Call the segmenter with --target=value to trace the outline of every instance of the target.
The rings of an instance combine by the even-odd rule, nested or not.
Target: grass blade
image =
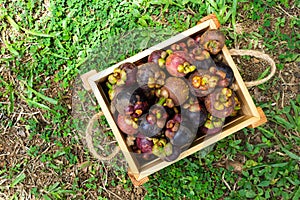
[[[261,73],[263,74],[260,74],[257,80],[261,80],[263,78],[269,73],[270,69],[270,67],[268,68],[263,72]],[[262,85],[258,85],[258,88],[262,90],[266,90],[266,88],[264,84],[260,84]]]
[[[50,111],[52,111],[49,107],[45,105],[34,101],[26,98],[27,103],[31,104],[36,107],[44,109]]]
[[[281,147],[282,151],[284,151],[284,153],[286,153],[290,158],[300,161],[300,157],[297,155],[291,152],[283,147]]]
[[[63,151],[60,151],[56,152],[53,156],[53,158],[57,158],[61,156],[66,154],[67,153]]]
[[[280,163],[270,164],[267,166],[276,167],[283,167],[289,164],[287,163],[289,162],[283,162],[285,163]]]
[[[51,34],[47,34],[34,31],[23,28],[18,26],[16,22],[9,16],[6,16],[6,17],[8,21],[11,25],[12,26],[17,30],[19,31],[20,29],[24,31],[26,33],[32,35],[43,37],[54,37],[60,34],[61,33]]]
[[[288,120],[291,124],[293,124],[294,127],[296,124],[296,123],[295,119],[298,119],[296,118],[294,119],[289,113],[287,113],[285,114]]]
[[[34,31],[26,29],[21,27],[21,28],[26,34],[35,35],[33,36],[48,37],[55,37],[61,33],[51,34],[47,34]]]
[[[0,75],[0,81],[7,87],[9,87],[9,84],[5,81],[4,80]]]
[[[282,126],[287,128],[288,129],[293,129],[294,128],[293,124],[290,123],[284,119],[279,116],[276,115],[272,118],[276,121],[274,122]]]
[[[232,10],[229,10],[223,20],[224,23],[226,23],[231,15],[232,15]]]
[[[10,86],[10,94],[9,98],[10,104],[9,109],[9,113],[13,113],[14,109],[14,99],[15,101],[14,97],[14,93],[12,88]]]
[[[7,169],[2,169],[4,170],[0,170],[0,175],[5,174],[3,173],[7,172]]]
[[[295,117],[294,122],[296,123],[294,123],[296,127],[297,130],[300,131],[300,117],[299,115],[300,107],[296,105],[294,101],[292,100],[290,100],[290,102],[294,112],[294,119]]]
[[[29,104],[33,105],[35,107],[50,111],[51,113],[52,111],[52,113],[57,115],[58,113],[47,106],[43,104],[39,103],[25,97],[21,94],[19,94],[21,98],[22,98]]]
[[[267,164],[263,164],[259,165],[249,168],[249,170],[253,170],[258,168],[267,167],[267,166],[277,168],[283,167],[289,164],[288,162],[283,162],[285,163],[281,163]]]
[[[46,200],[51,200],[51,198],[45,194],[44,196],[43,194],[43,199]]]
[[[13,54],[16,56],[19,56],[19,52],[14,49],[5,39],[4,34],[4,32],[2,32],[2,38],[3,42],[8,50]]]
[[[218,10],[218,7],[215,1],[211,0],[208,0],[209,4],[216,10]]]
[[[13,187],[24,180],[26,177],[27,176],[23,173],[22,173],[18,175],[12,182],[10,186]]]
[[[7,19],[11,26],[17,30],[18,32],[20,30],[19,26],[17,24],[10,16],[6,16]]]
[[[62,59],[69,60],[69,58],[67,57],[62,56],[58,54],[51,52],[53,53],[46,53],[49,55],[53,55],[51,56],[57,57]]]
[[[232,16],[231,14],[232,18],[232,24],[235,32],[236,28],[236,25],[235,27],[236,23],[236,14],[237,8],[238,0],[233,0],[232,7],[231,11],[232,9]]]
[[[40,93],[33,89],[28,85],[25,83],[26,84],[29,91],[33,93],[38,97],[52,104],[57,105],[58,101],[49,97],[46,96]]]
[[[295,116],[299,116],[299,111],[300,107],[296,106],[295,102],[292,100],[290,100],[291,105],[294,111]]]
[[[266,70],[258,77],[258,81],[259,80],[263,78],[269,73],[270,69],[270,67],[266,68]]]
[[[59,182],[54,183],[53,185],[49,186],[48,191],[51,192],[56,191],[58,186],[59,186]]]
[[[294,196],[292,200],[296,200],[300,199],[300,187],[298,187],[297,191],[296,191]]]
[[[76,64],[75,69],[79,69],[78,68],[78,67],[85,63],[88,59],[89,58],[86,58],[82,59],[82,60],[77,63],[79,64]],[[69,72],[73,69],[75,68],[69,67],[67,67],[67,69],[62,78],[63,78],[68,75]]]
[[[28,81],[27,81],[29,86],[32,88],[33,86],[33,77],[32,68],[30,71],[30,75]],[[27,95],[29,99],[32,99],[32,92],[28,90],[28,91]]]
[[[276,138],[275,134],[274,133],[270,131],[265,129],[266,128],[260,127],[258,127],[256,128],[266,134],[266,137],[269,138]]]

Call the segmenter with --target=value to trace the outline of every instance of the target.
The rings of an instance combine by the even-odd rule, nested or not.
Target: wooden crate
[[[215,29],[217,28],[213,20],[208,20],[181,33],[125,60],[110,67],[98,73],[95,72],[87,78],[89,86],[95,95],[108,122],[122,151],[129,166],[129,173],[131,178],[135,178],[136,181],[144,181],[149,175],[154,173],[200,150],[246,127],[253,125],[257,126],[261,121],[261,115],[255,105],[250,95],[226,46],[221,50],[227,62],[234,72],[235,82],[238,87],[236,93],[241,103],[242,108],[240,114],[235,118],[224,125],[222,132],[209,137],[196,139],[186,151],[182,152],[178,159],[172,162],[165,162],[158,158],[142,165],[137,159],[133,153],[131,153],[131,148],[126,145],[125,138],[125,134],[121,133],[114,120],[110,108],[109,101],[103,90],[99,85],[107,80],[108,75],[112,73],[114,69],[118,67],[121,64],[127,62],[137,63],[138,61],[145,60],[152,51],[160,49],[164,49],[172,44],[194,35],[201,33],[209,29]]]

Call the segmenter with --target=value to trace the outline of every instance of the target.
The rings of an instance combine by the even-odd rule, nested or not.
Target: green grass
[[[45,171],[65,178],[68,170],[76,168],[82,159],[88,163],[81,168],[89,170],[88,176],[84,177],[79,174],[72,180],[56,180],[42,187],[33,187],[27,193],[38,198],[48,199],[83,198],[91,197],[88,192],[94,193],[101,199],[106,199],[107,189],[120,184],[126,190],[130,191],[132,186],[123,168],[118,165],[112,167],[117,178],[103,185],[105,170],[104,164],[94,161],[85,149],[83,155],[79,155],[81,141],[74,137],[84,133],[84,122],[77,119],[72,119],[72,108],[82,114],[83,110],[75,107],[70,103],[71,95],[77,92],[82,102],[90,105],[85,112],[93,112],[100,108],[90,103],[90,96],[85,92],[75,90],[80,83],[77,76],[91,69],[101,70],[115,63],[175,34],[195,25],[201,17],[214,12],[218,17],[228,38],[227,45],[232,46],[246,40],[248,45],[242,47],[246,49],[256,49],[259,43],[263,44],[263,49],[269,54],[278,58],[276,63],[279,70],[283,70],[285,65],[294,62],[299,62],[299,17],[292,13],[286,14],[292,5],[286,0],[267,1],[261,0],[252,2],[232,0],[210,1],[203,2],[194,0],[132,1],[95,1],[62,0],[45,2],[31,1],[8,1],[0,3],[0,31],[1,35],[0,58],[0,90],[0,125],[7,134],[19,124],[28,134],[26,158],[21,158],[20,163],[0,167],[0,180],[8,180],[0,186],[0,195],[10,189],[9,199],[18,199],[22,195],[18,189],[22,184],[26,185],[31,175],[22,169],[30,168],[32,162],[40,161],[45,167]],[[256,103],[264,109],[268,119],[268,123],[256,129],[246,129],[217,143],[212,152],[204,157],[197,153],[150,176],[150,181],[144,185],[147,191],[146,199],[175,199],[173,197],[191,199],[247,199],[299,199],[300,193],[299,170],[299,125],[300,99],[299,95],[296,99],[291,99],[287,107],[271,106],[272,101]],[[253,23],[259,21],[258,29],[253,32],[235,33],[235,24],[246,19]],[[232,167],[226,165],[226,161],[238,160],[244,158],[243,171],[235,172]],[[265,93],[277,84],[276,79],[259,87]],[[18,115],[24,106],[27,112],[41,112],[39,116]],[[274,94],[272,98],[279,106],[279,97]],[[290,33],[284,33],[282,29],[289,29]],[[123,46],[115,46],[116,41]],[[39,144],[32,141],[44,141]]]

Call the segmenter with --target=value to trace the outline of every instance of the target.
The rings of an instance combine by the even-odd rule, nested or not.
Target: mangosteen
[[[167,156],[165,150],[165,147],[168,143],[166,139],[162,138],[153,138],[153,142],[154,144],[152,148],[152,153],[156,156],[162,159]],[[168,148],[166,149],[167,151],[168,149]]]
[[[234,98],[235,94],[231,89],[227,88],[218,88],[212,93],[205,97],[205,101],[204,101],[207,111],[212,115],[219,118],[224,118],[231,115],[233,111],[235,106],[235,102]]]
[[[149,62],[138,66],[138,70],[136,75],[136,79],[139,86],[143,88],[147,87],[152,88],[158,88],[162,87],[165,83],[166,75],[165,73],[157,64],[153,62]]]
[[[162,68],[166,67],[165,66],[166,58],[168,55],[168,51],[158,50],[156,50],[152,52],[148,57],[148,62],[154,62],[154,63],[159,65]]]
[[[190,38],[185,41],[187,42],[185,42],[188,49],[189,50],[196,48],[198,45],[196,41],[192,38]]]
[[[214,55],[218,54],[222,49],[224,47],[225,41],[225,37],[223,33],[219,30],[215,29],[210,29],[212,30],[207,30],[200,38],[199,45],[209,52]]]
[[[142,89],[137,87],[138,86],[132,86],[128,88],[125,88],[121,91],[116,96],[111,103],[111,107],[115,107],[115,108],[118,112],[119,113],[123,115],[128,115],[134,118],[136,118],[142,115],[149,107],[149,105],[146,97]]]
[[[169,148],[170,150],[171,148],[171,153],[167,153],[169,154],[165,157],[164,156],[164,161],[171,162],[175,160],[180,156],[181,152],[181,148],[177,146],[173,145],[170,143],[167,144],[169,149],[166,151],[170,152]]]
[[[217,75],[221,78],[220,79],[218,82],[218,87],[230,87],[232,84],[234,80],[234,75],[233,70],[229,66],[224,63],[220,62],[216,62],[216,67],[211,67],[209,70],[212,74]]]
[[[168,97],[166,98],[171,98],[173,101],[175,106],[182,105],[189,97],[189,89],[188,85],[185,80],[178,77],[169,77],[168,79],[167,77],[165,84],[162,89],[166,90],[167,92],[166,91]]]
[[[207,119],[203,126],[202,126],[199,128],[200,132],[206,135],[210,135],[218,133],[222,131],[222,128],[225,121],[225,118],[220,118],[213,116],[209,114]]]
[[[120,86],[116,85],[117,84],[113,85],[108,82],[106,82],[106,85],[108,89],[108,95],[110,100],[113,100],[115,96],[125,88],[124,85]]]
[[[211,67],[216,67],[216,65],[214,61],[211,57],[208,51],[205,50],[199,47],[195,47],[190,53],[190,55],[194,60],[194,64],[197,68],[197,70],[207,70]]]
[[[173,145],[181,147],[186,146],[188,146],[194,139],[195,138],[197,129],[195,129],[192,127],[187,128],[187,126],[184,126],[181,114],[175,114],[175,116],[166,123],[166,125],[165,136],[170,140]]]
[[[188,48],[186,43],[184,42],[178,42],[180,43],[175,43],[170,46],[170,49],[173,51],[179,51],[188,52]]]
[[[137,147],[141,150],[142,153],[152,153],[152,149],[154,144],[152,140],[151,139],[144,136],[140,134],[138,134],[136,140]]]
[[[241,110],[241,103],[236,95],[234,97],[235,104],[234,109],[230,116],[233,117],[238,115],[239,110]]]
[[[188,81],[191,91],[192,94],[198,97],[202,97],[207,95],[213,92],[215,89],[217,85],[220,78],[219,77],[219,76],[211,74],[209,71],[205,70],[198,70],[194,72],[193,72],[189,78]]]
[[[114,69],[113,73],[108,76],[108,81],[111,85],[115,85],[119,86],[124,85],[129,86],[135,84],[136,80],[136,74],[137,70],[136,66],[132,63],[127,62],[120,65],[118,68]]]
[[[131,135],[136,134],[138,131],[138,125],[130,116],[124,115],[119,114],[117,118],[117,124],[120,130],[126,134]]]
[[[175,51],[169,55],[166,60],[166,69],[169,73],[171,75],[177,77],[183,77],[187,74],[194,71],[196,68],[197,67],[191,64],[192,62],[193,64],[193,59],[191,58],[187,52],[181,51]]]
[[[195,132],[193,132],[188,128],[182,125],[180,125],[178,130],[175,134],[173,138],[171,139],[171,143],[176,146],[181,147],[188,146],[192,143],[195,138],[196,134],[196,130]]]
[[[167,140],[163,138],[157,139],[158,138],[153,138],[154,145],[152,149],[152,153],[156,156],[165,161],[170,162],[176,160],[179,156],[181,152],[181,151],[180,147],[176,146],[175,146],[169,142],[167,142]]]
[[[182,119],[181,114],[175,114],[173,118],[167,121],[166,125],[165,136],[171,140],[173,139],[176,133],[179,129],[182,122]]]
[[[197,128],[203,125],[205,122],[207,118],[207,112],[205,106],[195,97],[191,97],[189,100],[184,103],[182,107],[181,114],[183,120],[183,124],[188,127],[193,127]]]
[[[163,104],[165,99],[161,99],[158,103],[150,107],[149,112],[146,114],[140,117],[138,124],[139,124],[138,130],[144,135],[148,137],[152,137],[160,133],[163,128],[164,128],[166,121],[168,117],[168,114],[165,109],[162,105]]]

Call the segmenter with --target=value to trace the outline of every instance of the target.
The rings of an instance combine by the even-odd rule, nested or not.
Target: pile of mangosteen
[[[201,135],[203,136],[215,134],[221,131],[226,117],[235,116],[240,108],[240,104],[238,99],[234,92],[230,87],[234,80],[234,75],[232,69],[225,63],[218,59],[225,42],[225,38],[221,31],[217,30],[207,30],[206,32],[193,38],[190,38],[172,45],[165,50],[156,50],[151,53],[148,58],[148,62],[137,65],[133,63],[125,63],[116,68],[113,73],[109,75],[106,84],[106,88],[108,96],[111,102],[111,111],[120,130],[125,134],[127,145],[141,158],[145,160],[152,159],[158,157],[165,161],[175,161],[183,151],[189,148],[193,141]]]

